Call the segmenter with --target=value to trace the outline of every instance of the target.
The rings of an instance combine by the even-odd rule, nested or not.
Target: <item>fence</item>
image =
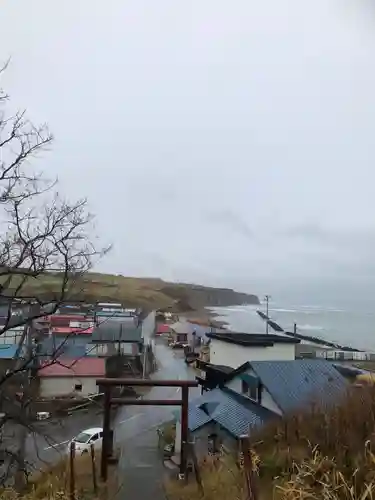
[[[321,359],[321,358],[329,360],[342,361],[375,361],[375,353],[370,352],[356,351],[331,350],[330,350],[326,351],[320,351],[316,352],[316,357]]]

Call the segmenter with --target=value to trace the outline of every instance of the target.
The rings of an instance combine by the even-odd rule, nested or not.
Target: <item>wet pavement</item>
[[[122,487],[117,497],[122,500],[144,498],[163,499],[161,487],[161,483],[165,472],[162,453],[157,446],[157,435],[156,430],[160,425],[173,419],[174,413],[179,407],[161,406],[124,406],[119,408],[111,425],[114,431],[115,447],[120,448],[119,476]],[[39,424],[40,435],[36,434],[30,434],[27,439],[26,448],[27,460],[33,468],[39,468],[57,461],[67,454],[67,443],[83,429],[91,427],[102,427],[103,419],[101,402],[96,410],[95,406],[87,412],[78,413],[59,421],[50,421]],[[157,339],[154,343],[154,350],[157,362],[158,369],[151,378],[166,380],[194,380],[195,374],[193,370],[184,363],[182,351],[176,350],[171,350],[163,339]],[[149,399],[180,399],[180,388],[154,387],[142,398]],[[190,388],[190,398],[200,395],[199,388]]]
[[[164,422],[173,419],[173,412],[179,408],[164,406],[134,406],[130,407],[120,407],[114,424],[115,436],[115,440],[120,442],[144,431],[151,428],[156,428]],[[158,364],[158,371],[151,377],[154,379],[191,380],[195,380],[195,374],[193,370],[185,364],[181,351],[172,351],[161,338],[160,341],[156,343],[155,352]],[[181,397],[180,392],[180,388],[172,387],[153,387],[144,397],[144,399],[178,399]],[[201,394],[198,388],[190,388],[190,398]]]
[[[131,407],[122,407],[119,411],[113,426],[115,431],[115,442],[120,445],[120,458],[118,470],[120,485],[120,489],[117,498],[124,500],[130,499],[134,500],[148,498],[155,500],[165,500],[162,483],[166,472],[163,463],[162,451],[158,449],[157,429],[160,425],[173,419],[173,412],[179,407],[133,406]],[[195,374],[184,362],[180,352],[172,350],[165,345],[164,340],[156,343],[155,353],[159,368],[152,378],[157,379],[194,380]],[[180,399],[180,388],[154,387],[144,397],[144,399]],[[190,399],[200,394],[199,388],[190,388]]]
[[[26,459],[31,469],[39,469],[49,464],[55,463],[67,455],[67,447],[70,440],[84,429],[92,427],[102,427],[103,417],[101,403],[97,408],[93,407],[88,410],[75,413],[68,417],[50,420],[36,424],[37,433],[30,433],[27,438],[26,445]]]

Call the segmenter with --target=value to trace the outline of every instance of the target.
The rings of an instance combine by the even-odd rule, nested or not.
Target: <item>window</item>
[[[98,434],[94,434],[90,439],[90,442],[95,442],[98,438],[99,437]]]
[[[242,392],[244,395],[257,402],[260,402],[260,386],[258,380],[254,378],[253,380],[249,379],[250,380],[242,380]]]
[[[79,392],[82,391],[82,384],[75,384],[74,390]]]
[[[99,434],[99,438],[103,438],[103,432],[100,432]]]
[[[211,454],[216,454],[219,450],[219,438],[217,434],[215,433],[213,433],[208,436],[208,453]]]
[[[87,432],[83,432],[74,438],[75,443],[76,442],[81,443],[86,443],[90,440],[90,436]]]

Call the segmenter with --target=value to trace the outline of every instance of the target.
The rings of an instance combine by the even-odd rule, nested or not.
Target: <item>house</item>
[[[11,360],[15,358],[16,358],[17,351],[18,349],[18,345],[13,343],[12,344],[5,345],[7,344],[1,344],[0,347],[0,359],[3,360]],[[22,355],[22,354],[24,350],[25,349],[21,348],[19,354]]]
[[[314,404],[327,406],[337,401],[345,392],[349,386],[348,380],[336,369],[335,365],[327,361],[306,359],[302,360],[266,361],[253,361],[246,363],[238,370],[234,370],[221,387],[216,388],[189,402],[189,430],[196,443],[199,453],[206,453],[214,436],[215,446],[223,445],[230,450],[238,450],[238,439],[241,435],[251,433],[272,419],[277,419],[299,409],[303,410]],[[179,451],[180,424],[178,420],[176,427],[176,450]]]
[[[0,412],[10,413],[14,412],[14,402],[17,406],[16,399],[16,395],[22,391],[22,384],[24,384],[25,378],[25,371],[13,372],[13,375],[6,380],[5,378],[6,374],[15,369],[20,357],[22,360],[22,365],[25,370],[29,367],[27,362],[24,358],[25,351],[24,347],[18,350],[18,345],[14,344],[9,345],[1,344],[0,347],[0,376],[2,380],[1,389],[0,408]]]
[[[141,313],[138,317],[138,323],[141,327],[143,340],[147,343],[150,343],[150,339],[152,338],[155,333],[156,327],[156,311],[147,312]]]
[[[161,335],[170,333],[170,327],[168,324],[162,323],[158,323],[156,329],[156,335]]]
[[[95,316],[96,322],[101,322],[104,318],[123,317],[134,317],[138,316],[138,311],[134,308],[125,308],[119,303],[106,303],[98,303],[95,308]]]
[[[64,363],[60,362],[47,363],[39,369],[38,373],[40,384],[40,396],[46,398],[73,395],[85,397],[96,394],[100,391],[96,383],[97,378],[105,377],[105,360],[101,358],[92,358],[85,357],[78,359],[64,359]]]
[[[108,302],[110,303],[100,302],[102,303],[97,303],[96,308],[97,311],[110,311],[110,312],[114,311],[118,311],[123,309],[123,307],[121,303],[114,303]]]
[[[48,335],[43,335],[39,338],[38,347],[39,360],[63,357],[72,358],[76,358],[84,356],[86,352],[86,347],[91,341],[93,330],[93,322],[85,320],[82,324],[75,320],[72,321],[71,316],[65,316],[67,319],[64,326],[61,325],[60,317],[56,316],[58,319],[57,326],[53,325],[50,327]],[[68,326],[72,324],[76,326]],[[75,325],[80,324],[80,326]]]
[[[84,356],[87,350],[87,345],[91,343],[92,337],[92,328],[84,330],[68,327],[54,327],[50,335],[43,338],[38,344],[38,351],[40,356],[48,358],[57,358],[61,357],[76,358]]]
[[[171,336],[173,341],[186,343],[193,347],[193,345],[199,345],[208,341],[208,337],[207,333],[211,331],[214,332],[214,329],[211,327],[193,323],[188,320],[180,320],[176,322],[171,324],[170,327]]]
[[[49,317],[50,323],[51,328],[56,327],[67,327],[71,326],[71,321],[75,324],[84,324],[84,326],[87,326],[87,323],[92,324],[94,319],[91,317],[87,317],[84,315],[71,314],[67,314],[61,315],[56,314]]]
[[[71,337],[74,336],[83,335],[87,337],[88,335],[92,335],[93,331],[93,326],[82,327],[74,326],[60,326],[58,327],[51,327],[50,332],[52,336],[62,335]]]
[[[20,326],[15,326],[10,328],[4,332],[2,334],[0,331],[0,344],[6,344],[4,345],[15,344],[19,344],[20,342],[25,329],[24,325]]]
[[[243,435],[254,429],[259,428],[273,418],[279,418],[270,411],[248,400],[225,388],[217,389],[205,393],[201,396],[189,402],[188,423],[190,438],[195,442],[195,449],[198,456],[205,456],[210,451],[218,451],[219,446],[224,446],[227,451],[235,453],[238,449],[238,439]],[[175,454],[180,454],[181,430],[180,418],[178,418],[176,425]]]
[[[81,303],[66,303],[60,304],[56,312],[59,315],[79,315],[88,316],[92,315],[93,310],[93,306],[90,304],[79,302]]]
[[[210,363],[200,359],[198,359],[196,363],[196,368],[199,374],[196,379],[201,387],[202,392],[212,390],[218,387],[222,387],[238,373],[242,373],[249,365],[249,361],[235,369],[231,367],[224,365],[214,365]]]
[[[223,333],[207,333],[207,336],[210,340],[210,363],[217,365],[224,365],[235,368],[249,361],[284,360],[295,360],[295,346],[301,341],[297,339],[275,334],[254,334],[231,332]]]
[[[142,327],[138,324],[137,319],[133,317],[128,318],[123,318],[124,321],[108,320],[95,327],[92,334],[91,343],[87,343],[87,350],[92,354],[96,354],[102,356],[120,354],[129,354],[135,356],[139,355],[143,349]]]

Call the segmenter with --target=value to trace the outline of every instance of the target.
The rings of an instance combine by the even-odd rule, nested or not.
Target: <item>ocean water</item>
[[[281,326],[284,330],[293,331],[293,326],[296,322],[298,333],[311,335],[360,349],[375,350],[375,308],[362,306],[358,307],[345,305],[340,307],[331,305],[281,303],[271,302],[269,306],[269,316]],[[213,308],[212,310],[219,315],[218,319],[225,321],[229,324],[229,328],[234,331],[253,333],[265,333],[266,329],[265,323],[256,312],[258,308],[266,313],[265,303],[258,306],[241,306],[222,308]]]

